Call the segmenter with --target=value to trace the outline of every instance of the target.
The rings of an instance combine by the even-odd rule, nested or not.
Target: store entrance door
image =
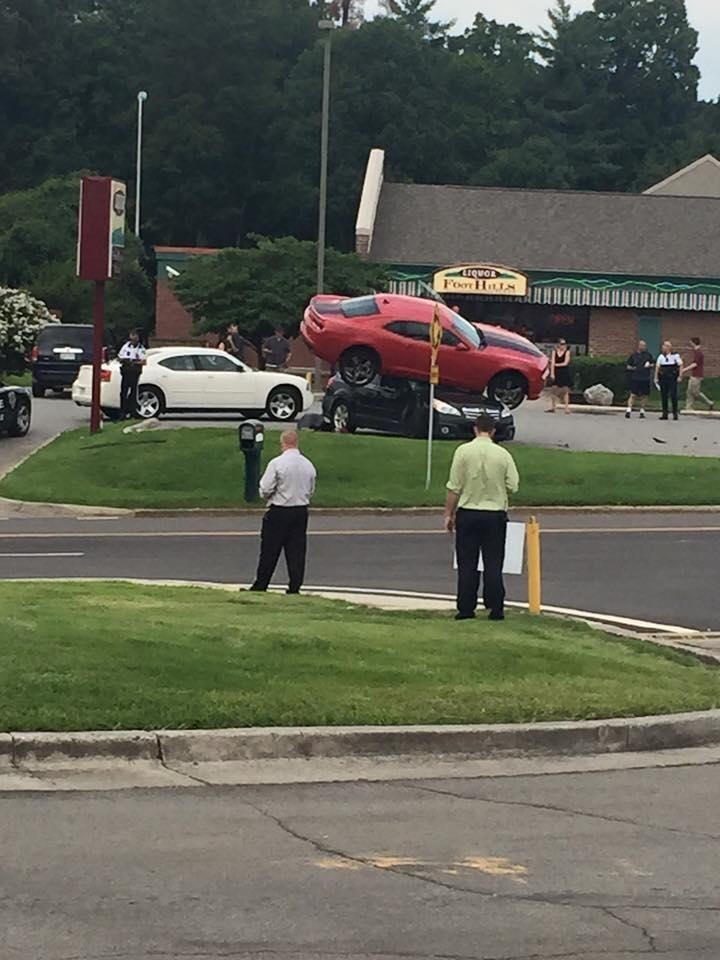
[[[638,320],[638,340],[645,340],[649,351],[656,358],[659,354],[661,349],[662,333],[662,322],[660,318],[640,316]]]

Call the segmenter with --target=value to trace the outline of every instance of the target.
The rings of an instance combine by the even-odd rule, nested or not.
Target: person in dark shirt
[[[630,390],[626,415],[626,419],[630,419],[632,414],[635,401],[639,401],[640,413],[640,419],[645,419],[645,405],[650,392],[654,362],[654,358],[647,348],[647,344],[644,340],[640,340],[637,345],[637,349],[628,359],[626,367],[629,374]]]
[[[290,343],[284,335],[284,331],[280,327],[276,328],[274,336],[267,338],[263,344],[263,353],[265,357],[265,361],[267,369],[284,369],[287,365],[291,350]]]
[[[224,347],[227,353],[244,363],[244,350],[245,342],[239,331],[237,323],[231,323],[228,327],[224,343]]]

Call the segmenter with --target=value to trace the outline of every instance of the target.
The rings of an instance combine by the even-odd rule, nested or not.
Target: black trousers
[[[678,416],[678,382],[677,378],[666,378],[661,376],[659,382],[662,404],[662,411],[663,417],[667,418],[669,410],[670,403],[672,403],[672,410],[674,418]]]
[[[137,416],[137,389],[141,371],[129,369],[131,370],[123,370],[121,374],[121,392],[120,396],[121,404],[121,417],[124,419],[129,417],[133,418]]]
[[[304,581],[307,547],[308,508],[304,506],[292,507],[277,507],[271,506],[263,519],[261,538],[261,551],[253,590],[266,591],[273,577],[280,555],[284,550],[289,582],[288,593],[298,593]]]
[[[480,585],[479,558],[482,553],[484,571],[483,600],[486,608],[497,613],[504,610],[505,590],[503,576],[507,529],[507,513],[503,511],[486,511],[458,509],[456,520],[456,549],[458,569],[457,609],[462,616],[469,616],[475,613]]]

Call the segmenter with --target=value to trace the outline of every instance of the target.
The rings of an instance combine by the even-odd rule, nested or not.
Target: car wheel
[[[8,431],[11,437],[22,437],[26,435],[30,429],[31,417],[31,409],[30,404],[27,399],[20,399],[17,405],[14,424]]]
[[[513,372],[504,372],[493,377],[488,384],[488,394],[490,398],[505,405],[510,409],[515,409],[521,404],[527,395],[528,389],[527,381],[521,374]]]
[[[332,406],[331,417],[331,427],[334,433],[354,433],[356,429],[351,411],[347,402],[343,400],[339,400]]]
[[[33,380],[31,390],[33,398],[43,398],[46,392],[45,388],[41,387],[36,381]]]
[[[137,414],[140,419],[147,420],[159,417],[164,412],[165,406],[165,402],[164,397],[160,390],[152,386],[142,385],[138,387],[137,402]]]
[[[365,347],[354,347],[347,350],[340,358],[339,364],[341,376],[346,383],[355,386],[366,386],[380,373],[380,359],[374,351]]]
[[[288,422],[295,420],[302,411],[302,400],[297,390],[293,387],[285,387],[281,386],[273,389],[269,395],[266,407],[266,413],[273,421]]]

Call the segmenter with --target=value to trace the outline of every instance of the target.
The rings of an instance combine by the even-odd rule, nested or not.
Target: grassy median
[[[720,706],[720,672],[682,655],[638,643],[617,640],[578,623],[514,614],[503,624],[481,620],[457,625],[448,615],[377,612],[338,601],[184,588],[146,587],[122,584],[4,583],[0,587],[0,730],[76,730],[126,728],[189,728],[284,725],[512,722],[656,714]]]
[[[137,508],[228,508],[242,506],[243,458],[238,450],[236,430],[220,428],[184,428],[127,435],[115,424],[93,438],[84,429],[66,433],[30,458],[0,482],[0,496],[27,500]],[[521,494],[513,500],[516,505],[707,505],[720,503],[717,459],[688,457],[578,452],[511,445],[522,476]],[[426,444],[422,441],[388,437],[305,433],[301,445],[318,467],[319,479],[315,505],[330,507],[381,507],[436,506],[444,500],[444,486],[456,443],[439,441],[435,444],[433,483],[429,491],[424,490]],[[278,452],[278,433],[266,434],[265,461]]]

